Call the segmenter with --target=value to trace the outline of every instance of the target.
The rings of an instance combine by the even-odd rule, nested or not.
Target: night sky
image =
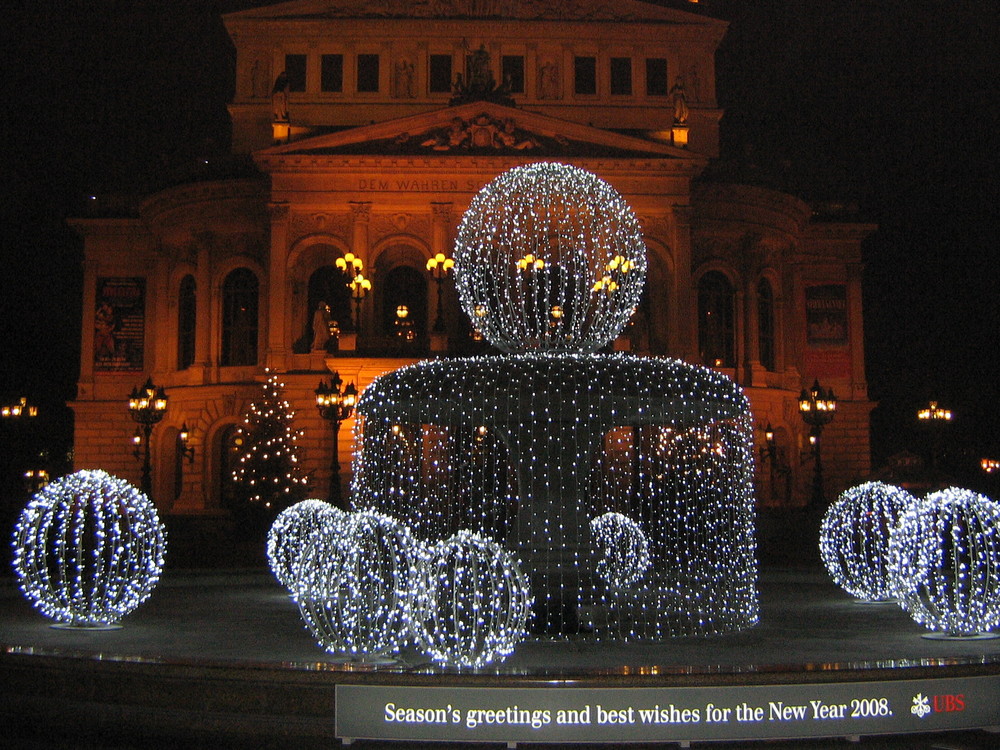
[[[996,367],[1000,322],[997,152],[1000,148],[1000,51],[996,47],[1000,18],[997,3],[972,0],[933,3],[916,0],[703,0],[697,5],[663,1],[732,22],[718,58],[724,158],[744,171],[762,175],[802,197],[857,206],[859,219],[879,223],[880,231],[866,244],[865,308],[869,391],[880,404],[873,417],[875,465],[900,448],[922,449],[914,411],[932,397],[956,412],[949,459],[956,474],[974,476],[973,461],[988,453],[1000,458],[1000,394]],[[55,444],[69,441],[67,400],[74,396],[79,354],[82,245],[65,223],[92,193],[150,188],[188,161],[226,153],[229,135],[226,107],[232,87],[232,51],[218,13],[269,3],[217,0],[14,0],[5,34],[3,149],[4,198],[0,207],[0,250],[2,254],[0,399],[5,403],[23,394],[40,406]]]

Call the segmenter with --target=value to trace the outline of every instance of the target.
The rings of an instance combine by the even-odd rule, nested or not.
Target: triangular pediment
[[[262,166],[275,165],[287,156],[379,155],[383,156],[406,155],[444,156],[519,155],[527,157],[590,157],[678,159],[704,164],[706,157],[639,134],[610,131],[486,101],[478,101],[311,137],[259,151],[254,156]]]
[[[293,0],[258,8],[227,14],[226,19],[306,20],[352,18],[449,19],[485,19],[563,21],[631,21],[661,23],[724,23],[717,20],[637,0],[343,0]]]

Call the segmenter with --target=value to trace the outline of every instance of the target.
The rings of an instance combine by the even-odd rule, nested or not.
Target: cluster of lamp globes
[[[275,578],[290,592],[305,623],[322,648],[331,653],[362,662],[383,662],[411,643],[438,664],[462,668],[476,668],[508,657],[526,635],[533,598],[519,559],[490,538],[465,529],[446,539],[430,544],[418,540],[406,526],[386,514],[371,510],[345,512],[321,500],[307,499],[290,507],[278,515],[267,536],[267,559]],[[597,572],[611,585],[626,586],[639,581],[650,565],[648,545],[636,523],[619,513],[609,513],[592,520],[596,540],[603,553]]]
[[[1000,633],[991,633],[1000,623],[1000,503],[970,490],[950,487],[917,499],[903,489],[879,482],[868,482],[845,491],[827,511],[820,526],[820,555],[834,582],[855,598],[867,602],[897,602],[915,621],[929,629],[928,638],[967,638],[1000,637]]]

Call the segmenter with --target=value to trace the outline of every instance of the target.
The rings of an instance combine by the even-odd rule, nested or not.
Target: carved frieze
[[[421,214],[398,213],[373,213],[370,225],[370,236],[372,241],[376,243],[385,238],[397,235],[404,234],[424,238],[429,240],[431,228],[429,216]]]
[[[345,241],[351,236],[352,216],[347,213],[321,212],[293,212],[290,219],[289,236],[293,241],[301,237],[316,233],[329,234],[340,238]]]

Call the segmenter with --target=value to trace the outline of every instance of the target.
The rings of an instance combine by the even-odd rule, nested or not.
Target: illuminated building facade
[[[823,433],[825,470],[830,498],[869,472],[869,411],[863,349],[860,248],[872,225],[814,219],[812,208],[792,194],[710,178],[719,150],[720,108],[716,99],[714,57],[727,25],[711,18],[634,0],[516,0],[298,0],[228,15],[223,19],[236,48],[232,151],[251,168],[193,178],[144,197],[136,211],[74,220],[85,241],[84,319],[75,434],[75,464],[137,480],[126,395],[150,374],[171,395],[168,413],[152,435],[154,498],[162,513],[225,514],[231,507],[232,436],[268,369],[280,373],[304,436],[299,445],[314,497],[325,497],[331,470],[332,432],[315,407],[314,388],[333,371],[362,389],[380,374],[419,359],[487,351],[461,312],[451,278],[438,282],[426,263],[440,253],[450,258],[459,221],[476,191],[513,165],[557,160],[591,171],[618,189],[638,215],[649,254],[647,287],[627,333],[614,348],[678,358],[720,370],[743,386],[751,402],[762,457],[756,471],[760,507],[804,505],[809,489],[808,430],[798,412],[799,391],[817,378],[839,398],[836,418]],[[336,262],[352,254],[371,289],[352,297],[353,264]],[[340,439],[341,463],[350,464],[350,440]],[[177,437],[186,424],[193,461]],[[765,425],[773,427],[773,450],[765,450]]]

